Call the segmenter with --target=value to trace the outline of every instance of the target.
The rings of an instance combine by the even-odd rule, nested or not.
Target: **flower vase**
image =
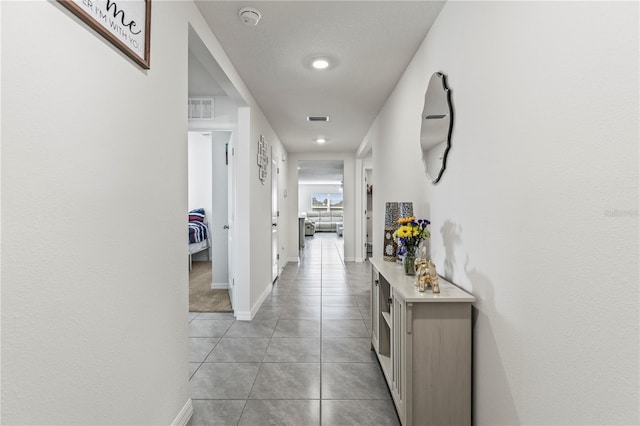
[[[409,276],[415,276],[416,272],[415,265],[416,255],[415,257],[415,252],[407,252],[407,253],[404,258],[403,262],[404,270],[405,274]]]
[[[398,219],[402,217],[413,216],[413,202],[387,202],[385,208],[385,221],[383,245],[384,252],[383,257],[384,261],[396,262],[398,246],[396,241],[393,237],[393,234],[398,227]]]

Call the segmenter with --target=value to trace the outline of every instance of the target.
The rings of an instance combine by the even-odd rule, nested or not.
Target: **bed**
[[[203,251],[207,249],[207,258],[210,262],[211,257],[209,248],[211,247],[210,238],[210,234],[206,217],[203,207],[189,211],[188,234],[189,271],[192,269],[192,255]]]

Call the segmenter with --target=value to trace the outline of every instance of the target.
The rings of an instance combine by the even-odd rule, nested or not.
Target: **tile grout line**
[[[322,425],[322,384],[322,365],[323,343],[323,305],[322,301],[323,287],[323,254],[322,245],[321,243],[320,258],[320,286],[321,290],[320,303],[320,339],[319,343],[320,347],[319,362],[319,419],[319,425]]]
[[[258,370],[254,378],[253,382],[246,399],[245,398],[245,403],[238,419],[237,425],[239,425],[246,408],[250,399],[250,396],[261,370],[264,363],[264,359],[266,358],[268,349],[270,346],[274,335],[277,328],[278,323],[280,320],[281,311],[277,318],[273,332],[272,332],[264,354],[263,353],[262,359],[259,363]]]
[[[321,425],[322,419],[322,404],[323,396],[322,392],[323,336],[323,317],[324,305],[323,300],[325,287],[324,284],[325,279],[324,274],[325,260],[330,260],[332,257],[332,253],[325,253],[321,249],[320,254],[320,320],[319,341],[319,370],[320,374],[319,379],[320,386],[319,393],[319,420]],[[238,422],[239,424],[247,408],[251,393],[257,381],[258,376],[265,363],[266,355],[270,346],[273,342],[277,326],[282,319],[282,312],[284,308],[281,305],[280,310],[276,317],[275,326],[269,338],[269,343],[261,361],[259,363],[259,367],[247,397],[242,408]],[[207,358],[220,343],[223,338],[235,339],[237,338],[226,337],[231,329],[232,323],[218,340],[203,362],[199,363],[198,370],[204,364]],[[354,306],[357,308],[363,321],[361,306],[356,302],[353,290],[350,286],[350,281],[349,277],[345,277],[345,283],[350,291],[348,295],[354,298],[355,302]],[[337,245],[333,244],[329,241],[324,241],[321,243],[325,248],[337,249]],[[286,301],[291,294],[293,287],[289,286],[286,292],[285,291],[282,295]],[[268,398],[279,400],[298,399],[296,398]],[[244,336],[237,339],[249,338],[248,336]],[[341,258],[343,268],[347,270]],[[376,400],[379,398],[367,398],[366,399]],[[298,338],[294,336],[288,336],[288,338]],[[307,400],[310,398],[302,398],[299,400]],[[343,295],[329,295],[327,296],[343,296]],[[192,320],[198,318],[197,314]],[[362,362],[355,362],[361,365]],[[361,399],[354,399],[355,402]],[[287,340],[287,335],[283,337]],[[340,257],[339,250],[337,255]],[[347,339],[347,336],[342,337]],[[297,294],[299,296],[304,294]]]

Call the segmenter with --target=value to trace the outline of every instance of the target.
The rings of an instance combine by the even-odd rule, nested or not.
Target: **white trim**
[[[195,121],[189,120],[188,127],[188,131],[212,131],[229,132],[233,132],[237,130],[237,122],[216,122],[213,120],[199,120]]]
[[[257,301],[252,307],[250,312],[236,312],[236,320],[249,321],[253,319],[260,308],[265,299],[270,295],[273,288],[273,283],[269,283]]]
[[[189,398],[183,407],[174,420],[171,425],[174,426],[186,426],[193,414],[193,407],[192,400]]]
[[[344,260],[344,262],[355,262],[355,258],[353,257],[345,257]]]
[[[299,263],[300,263],[300,258],[298,257],[290,257],[289,259],[288,257],[288,262]]]
[[[211,285],[211,289],[228,289],[229,287],[228,283],[212,283]]]
[[[252,318],[251,312],[249,311],[245,311],[241,312],[239,311],[235,311],[235,316],[236,320],[243,321],[250,321]]]
[[[355,262],[360,263],[364,262],[366,260],[362,258],[357,258],[356,257]]]

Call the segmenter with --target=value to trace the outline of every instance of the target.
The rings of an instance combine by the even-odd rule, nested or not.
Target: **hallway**
[[[190,394],[193,401],[194,413],[189,425],[223,424],[228,425],[256,425],[277,424],[300,425],[398,425],[398,420],[386,383],[370,346],[370,267],[368,263],[343,263],[343,240],[334,233],[317,233],[312,237],[307,237],[300,264],[289,263],[252,322],[236,321],[231,313],[190,313]]]

